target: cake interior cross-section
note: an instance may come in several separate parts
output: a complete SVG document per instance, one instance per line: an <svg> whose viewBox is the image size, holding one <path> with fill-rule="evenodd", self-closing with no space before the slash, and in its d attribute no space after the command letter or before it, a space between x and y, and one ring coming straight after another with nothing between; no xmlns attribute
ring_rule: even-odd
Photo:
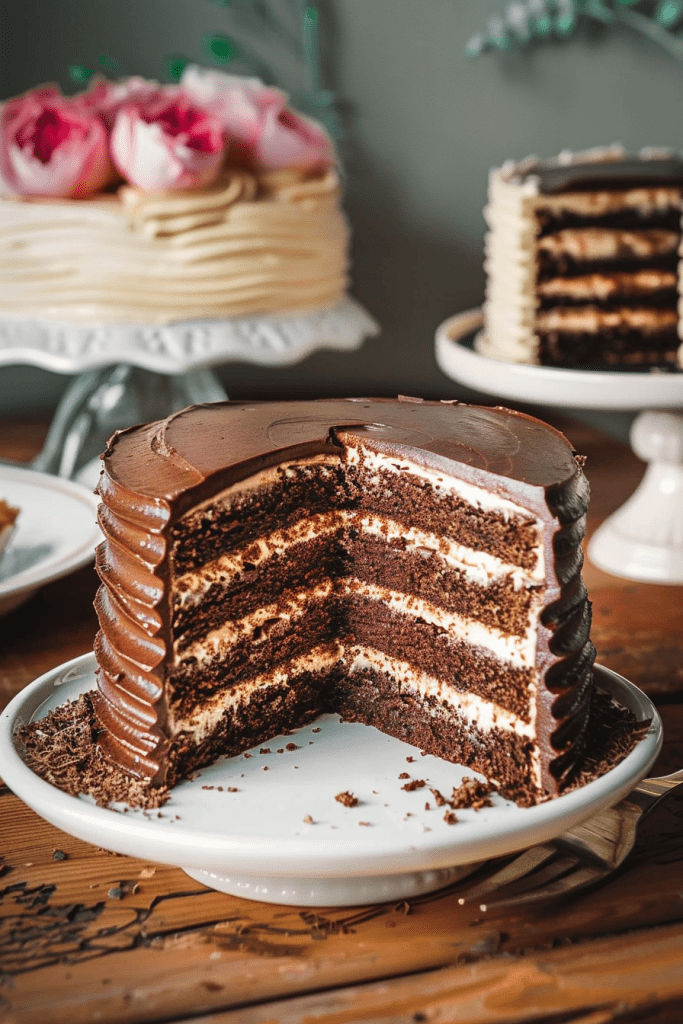
<svg viewBox="0 0 683 1024"><path fill-rule="evenodd" d="M222 755L231 756L328 712L378 728L425 751L484 773L505 796L527 805L557 795L580 755L591 706L593 649L589 636L590 610L580 572L588 489L580 461L559 431L523 413L451 403L375 399L195 406L158 423L117 433L103 456L100 520L106 539L98 551L98 688L94 697L102 756L133 775L171 786Z"/></svg>

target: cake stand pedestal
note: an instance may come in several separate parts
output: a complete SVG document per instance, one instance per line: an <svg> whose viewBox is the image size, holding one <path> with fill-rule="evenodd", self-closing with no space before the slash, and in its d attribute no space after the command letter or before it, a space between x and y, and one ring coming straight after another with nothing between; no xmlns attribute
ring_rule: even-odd
<svg viewBox="0 0 683 1024"><path fill-rule="evenodd" d="M99 457L113 431L138 423L160 419L191 404L225 400L227 394L211 367L233 360L271 366L292 365L319 349L353 351L380 329L375 321L356 301L346 296L333 307L301 313L176 322L165 325L76 325L63 322L0 316L0 365L31 364L58 373L77 374L62 397L51 424L43 450L31 464L31 468L69 478L94 487L99 476Z"/></svg>
<svg viewBox="0 0 683 1024"><path fill-rule="evenodd" d="M634 452L648 464L643 479L631 498L599 527L588 545L588 555L596 566L616 576L653 583L683 584L683 412L683 372L627 372L560 369L493 360L477 351L476 339L483 325L482 310L474 309L449 318L436 331L436 359L443 372L461 384L505 400L562 408L638 412L629 434Z"/></svg>

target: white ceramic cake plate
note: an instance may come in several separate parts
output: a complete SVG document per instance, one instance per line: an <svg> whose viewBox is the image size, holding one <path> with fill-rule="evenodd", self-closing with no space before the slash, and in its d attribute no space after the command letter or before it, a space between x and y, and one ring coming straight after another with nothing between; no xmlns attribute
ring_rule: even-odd
<svg viewBox="0 0 683 1024"><path fill-rule="evenodd" d="M492 359L477 351L476 338L484 323L481 309L473 309L452 317L440 325L436 333L436 359L442 370L451 378L470 387L505 400L560 408L640 411L631 428L631 444L636 454L648 464L643 480L631 498L597 529L588 547L589 558L600 568L617 576L654 583L683 584L683 396L683 372L633 372L576 370L537 366Z"/></svg>
<svg viewBox="0 0 683 1024"><path fill-rule="evenodd" d="M0 315L0 364L29 364L60 373L77 373L103 366L124 363L166 374L178 374L231 361L281 366L295 363L321 348L349 351L357 349L367 337L378 333L379 327L362 305L347 296L331 307L306 312L181 321L158 325L142 324L75 324L62 321Z"/></svg>
<svg viewBox="0 0 683 1024"><path fill-rule="evenodd" d="M532 808L521 808L496 796L490 809L457 811L458 823L448 825L430 790L434 787L447 797L470 770L443 761L366 726L342 722L330 714L292 734L272 739L265 746L231 759L225 759L175 788L161 812L98 807L88 798L70 796L39 778L25 763L15 730L94 686L95 656L88 654L56 668L20 691L0 717L0 775L15 793L44 818L71 835L116 852L182 867L193 879L224 892L266 902L305 906L359 905L408 898L446 886L473 870L480 862L548 840L626 796L651 767L662 744L661 722L649 699L631 683L603 667L596 670L597 681L641 720L652 719L646 734L618 766L582 788ZM345 806L334 798L347 791L359 799L356 807ZM406 791L409 780L425 780L426 786Z"/></svg>
<svg viewBox="0 0 683 1024"><path fill-rule="evenodd" d="M42 585L66 575L93 560L96 545L101 541L101 533L96 520L98 500L92 492L74 482L30 470L0 465L0 497L21 510L8 543L0 559L0 615L11 611L29 598Z"/></svg>

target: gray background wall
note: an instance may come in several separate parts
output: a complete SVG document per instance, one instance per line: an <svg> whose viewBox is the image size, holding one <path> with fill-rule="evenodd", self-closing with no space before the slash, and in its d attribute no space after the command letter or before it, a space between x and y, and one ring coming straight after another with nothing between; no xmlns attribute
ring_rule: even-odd
<svg viewBox="0 0 683 1024"><path fill-rule="evenodd" d="M232 398L250 398L408 393L436 398L472 396L440 372L433 355L434 329L447 315L480 304L483 290L482 251L484 224L481 213L489 168L509 157L550 156L564 148L581 148L618 141L630 149L655 144L683 149L683 64L628 29L582 28L568 41L469 60L462 55L466 40L504 7L505 0L321 0L320 9L329 40L323 83L336 91L344 107L348 136L344 149L348 180L345 204L353 227L353 292L381 322L382 334L354 354L317 353L295 367L277 370L232 363L219 371ZM91 64L102 51L116 56L125 72L160 77L162 55L179 51L207 64L201 42L208 32L229 29L229 10L205 0L33 0L5 0L0 15L0 96L11 96L42 81L56 80L73 92L66 70L71 63ZM0 412L54 407L68 379L36 368L0 368Z"/></svg>

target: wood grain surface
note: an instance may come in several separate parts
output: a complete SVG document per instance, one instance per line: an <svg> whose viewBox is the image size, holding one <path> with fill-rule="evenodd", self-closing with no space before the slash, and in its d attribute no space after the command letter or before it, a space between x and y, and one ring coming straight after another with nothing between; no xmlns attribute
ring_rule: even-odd
<svg viewBox="0 0 683 1024"><path fill-rule="evenodd" d="M601 1024L612 1021L680 1024L683 1019L683 792L673 792L643 825L635 851L606 883L574 900L522 912L494 914L458 904L458 886L405 903L321 910L273 906L216 893L192 881L180 869L112 854L66 835L38 817L5 787L0 790L0 1018L9 1024L41 1024L45 1022L202 1022L206 1024L387 1022L456 1021L471 1024L548 1021L557 1024ZM594 605L594 636L601 663L635 681L656 701L664 723L665 744L653 773L671 772L683 764L683 588L638 584L606 575L587 563L585 576ZM26 605L0 620L0 705L44 671L91 649L97 623L91 606L97 584L93 568L87 567L42 589ZM562 421L561 427L587 459L586 470L592 485L590 530L632 493L643 469L628 448L583 425ZM46 424L0 421L0 457L28 459L39 447Z"/></svg>

